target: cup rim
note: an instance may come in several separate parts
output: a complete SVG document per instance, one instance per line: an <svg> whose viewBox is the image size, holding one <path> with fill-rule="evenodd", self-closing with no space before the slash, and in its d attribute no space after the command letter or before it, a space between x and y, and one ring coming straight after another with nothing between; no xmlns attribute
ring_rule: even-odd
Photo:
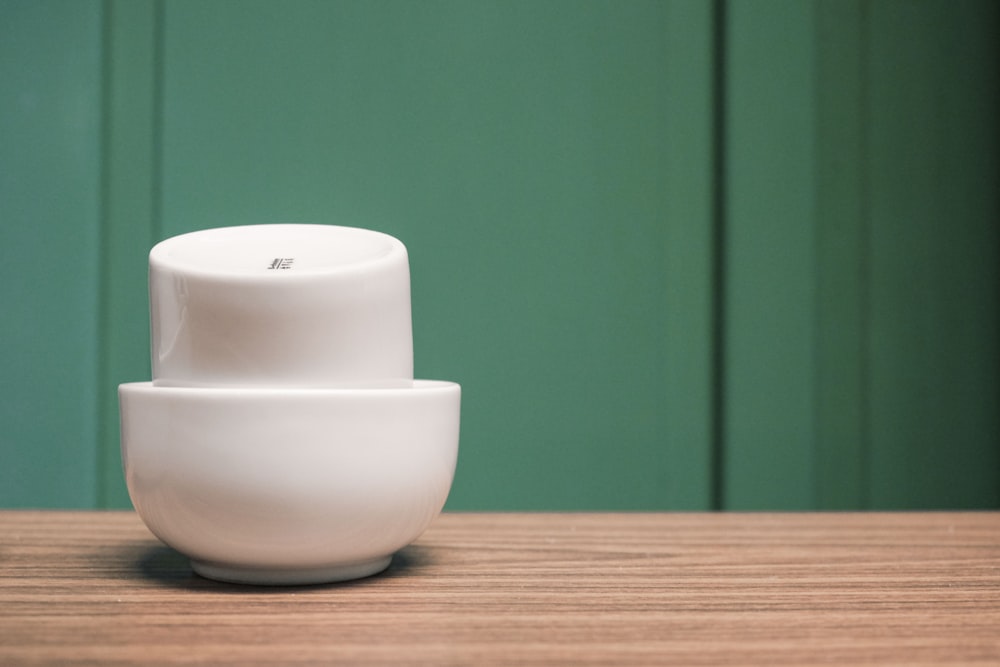
<svg viewBox="0 0 1000 667"><path fill-rule="evenodd" d="M343 276L370 271L382 265L390 265L401 261L408 263L407 249L400 240L386 233L358 227L340 225L307 223L266 223L205 228L169 237L155 244L148 254L150 272L157 270L188 276L206 281L217 280L229 282L236 281L250 283L295 283L324 277ZM265 274L225 268L205 268L194 263L176 259L172 254L178 247L190 242L193 237L218 238L239 235L260 236L278 230L293 233L305 233L334 234L347 232L367 235L386 244L387 252L350 262L296 271L276 271Z"/></svg>

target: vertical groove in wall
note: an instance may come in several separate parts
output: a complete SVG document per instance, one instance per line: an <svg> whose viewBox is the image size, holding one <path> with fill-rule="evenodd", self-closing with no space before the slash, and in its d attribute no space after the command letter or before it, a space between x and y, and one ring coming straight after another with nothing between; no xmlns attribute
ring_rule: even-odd
<svg viewBox="0 0 1000 667"><path fill-rule="evenodd" d="M146 259L153 233L151 214L156 197L153 191L154 171L154 62L155 8L152 0L103 0L103 16L101 176L101 222L99 300L100 366L95 387L99 412L97 465L99 466L96 505L100 507L127 507L129 503L120 460L117 385L149 377L148 296L146 288Z"/></svg>
<svg viewBox="0 0 1000 667"><path fill-rule="evenodd" d="M725 510L725 312L726 288L725 277L726 209L726 20L726 0L713 0L712 133L712 225L711 280L712 288L711 321L712 335L711 386L711 505L714 510Z"/></svg>
<svg viewBox="0 0 1000 667"><path fill-rule="evenodd" d="M110 274L107 268L110 252L109 244L110 196L110 146L111 124L110 104L111 88L112 33L111 0L104 0L101 6L100 139L99 211L98 278L97 367L94 408L97 412L97 438L95 452L96 477L94 507L102 507L107 496L105 471L109 464L106 443L112 436L111 427L108 420L104 389L110 382L109 370L108 327L110 319L109 289Z"/></svg>
<svg viewBox="0 0 1000 667"><path fill-rule="evenodd" d="M152 238L155 242L163 239L162 205L163 169L163 132L165 59L164 54L165 24L165 0L155 0L154 8L153 81L152 155L151 176L151 209L150 214Z"/></svg>
<svg viewBox="0 0 1000 667"><path fill-rule="evenodd" d="M713 504L712 397L712 281L713 151L713 130L714 12L712 3L669 2L663 5L662 67L665 118L663 128L665 140L662 154L663 194L663 223L662 287L664 314L663 374L666 391L663 416L663 507L679 510L708 510Z"/></svg>
<svg viewBox="0 0 1000 667"><path fill-rule="evenodd" d="M870 104L869 62L870 58L870 3L861 2L859 12L859 104L858 113L860 166L859 193L860 224L859 271L860 326L859 339L859 404L860 458L859 465L861 474L859 503L863 509L871 509L871 448L871 342L871 254L870 157L868 111Z"/></svg>

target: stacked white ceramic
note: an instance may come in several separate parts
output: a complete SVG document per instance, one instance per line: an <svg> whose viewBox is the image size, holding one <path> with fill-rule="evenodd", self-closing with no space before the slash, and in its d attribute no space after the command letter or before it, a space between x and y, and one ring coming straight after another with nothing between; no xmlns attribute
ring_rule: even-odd
<svg viewBox="0 0 1000 667"><path fill-rule="evenodd" d="M190 557L194 570L205 577L242 583L285 584L330 582L371 575L389 566L392 554L418 537L443 508L454 474L459 437L460 387L450 382L414 380L409 267L406 249L396 238L370 230L323 225L261 225L205 230L168 239L151 249L149 263L153 381L119 386L123 463L131 500L144 522L162 541Z"/></svg>

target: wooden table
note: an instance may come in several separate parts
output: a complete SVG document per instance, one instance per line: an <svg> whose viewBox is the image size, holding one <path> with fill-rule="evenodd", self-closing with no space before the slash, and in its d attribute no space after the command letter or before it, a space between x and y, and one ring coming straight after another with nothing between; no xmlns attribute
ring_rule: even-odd
<svg viewBox="0 0 1000 667"><path fill-rule="evenodd" d="M245 665L259 663L494 665L533 664L906 664L1000 664L1000 513L842 514L445 514L420 539L398 554L385 574L348 584L295 588L258 588L214 583L192 574L186 559L156 541L132 512L0 512L0 665L42 664L207 663Z"/></svg>

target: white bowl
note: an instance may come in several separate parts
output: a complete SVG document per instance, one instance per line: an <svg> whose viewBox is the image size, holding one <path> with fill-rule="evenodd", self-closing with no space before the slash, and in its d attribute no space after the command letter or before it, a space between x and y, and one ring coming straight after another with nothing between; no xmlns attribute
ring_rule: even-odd
<svg viewBox="0 0 1000 667"><path fill-rule="evenodd" d="M300 584L345 580L373 574L387 567L394 552L416 539L440 512L447 497L455 469L459 436L460 386L454 383L416 380L408 388L324 389L262 389L159 387L147 382L120 385L122 451L127 485L134 507L151 531L165 543L191 558L194 570L205 577L227 581L264 584Z"/></svg>
<svg viewBox="0 0 1000 667"><path fill-rule="evenodd" d="M413 353L408 255L403 244L389 235L368 230L338 226L274 224L209 229L173 237L156 245L149 254L152 379L160 386L338 386L413 378Z"/></svg>

